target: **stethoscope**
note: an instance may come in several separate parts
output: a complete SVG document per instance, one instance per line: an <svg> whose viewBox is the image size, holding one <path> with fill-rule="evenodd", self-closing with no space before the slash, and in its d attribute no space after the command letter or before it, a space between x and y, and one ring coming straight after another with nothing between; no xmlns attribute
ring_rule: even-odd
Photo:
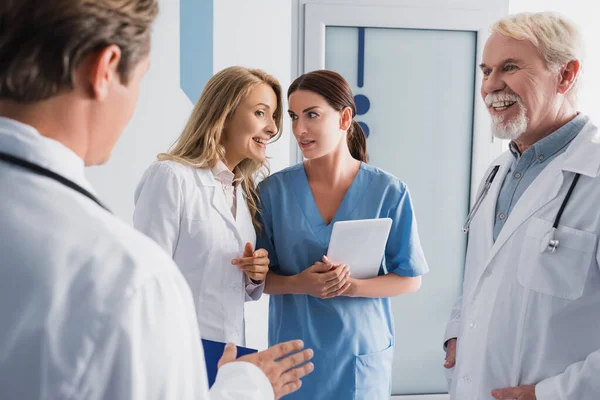
<svg viewBox="0 0 600 400"><path fill-rule="evenodd" d="M540 247L540 253L544 253L546 250L550 250L553 254L559 246L560 242L556 237L556 233L561 217L575 187L580 177L580 173L576 173L565 197L562 202L558 212L554 220L552 227L545 236ZM497 173L501 165L495 165L489 174L482 189L478 195L474 204L467 217L462 229L465 234L469 231L471 221L476 213L488 192Z"/></svg>
<svg viewBox="0 0 600 400"><path fill-rule="evenodd" d="M0 161L3 161L9 164L15 165L27 170L32 173L44 176L54 180L78 192L91 200L107 211L111 212L91 193L82 187L68 179L52 171L23 159L6 153L0 152Z"/></svg>

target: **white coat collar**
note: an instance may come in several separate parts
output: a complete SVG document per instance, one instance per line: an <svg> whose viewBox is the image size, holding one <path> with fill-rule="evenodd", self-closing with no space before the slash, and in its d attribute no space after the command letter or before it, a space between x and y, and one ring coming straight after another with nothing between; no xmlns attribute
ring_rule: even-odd
<svg viewBox="0 0 600 400"><path fill-rule="evenodd" d="M597 177L600 173L600 133L595 125L590 120L587 116L587 121L581 131L573 140L565 152L563 160L562 170L577 173L591 177Z"/></svg>
<svg viewBox="0 0 600 400"><path fill-rule="evenodd" d="M42 135L33 127L5 117L0 117L0 150L45 168L58 174L72 181L90 192L95 194L91 185L85 177L85 167L84 162L77 154L60 142Z"/></svg>
<svg viewBox="0 0 600 400"><path fill-rule="evenodd" d="M512 155L508 150L492 163L500 167L493 186L489 193L489 198L484 203L484 233L488 239L489 251L485 267L487 267L517 229L529 218L541 208L557 197L564 182L564 172L578 173L592 177L597 177L600 164L600 137L597 127L588 120L581 131L573 140L565 152L551 161L525 191L515 206L495 242L492 239L495 208L500 188L513 159Z"/></svg>

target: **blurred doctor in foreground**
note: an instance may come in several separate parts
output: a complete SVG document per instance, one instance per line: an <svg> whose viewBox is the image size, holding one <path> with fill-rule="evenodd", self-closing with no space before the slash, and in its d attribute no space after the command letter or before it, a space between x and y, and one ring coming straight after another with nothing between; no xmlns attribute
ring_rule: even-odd
<svg viewBox="0 0 600 400"><path fill-rule="evenodd" d="M190 289L170 257L151 240L116 218L101 205L84 175L84 166L106 163L115 144L132 115L137 102L139 83L148 68L151 26L157 12L157 0L24 0L0 2L0 182L2 189L0 205L0 399L68 398L85 399L274 399L299 389L300 378L312 370L312 350L302 350L302 341L288 342L235 361L235 347L227 347L221 360L218 378L209 395L203 354Z"/></svg>

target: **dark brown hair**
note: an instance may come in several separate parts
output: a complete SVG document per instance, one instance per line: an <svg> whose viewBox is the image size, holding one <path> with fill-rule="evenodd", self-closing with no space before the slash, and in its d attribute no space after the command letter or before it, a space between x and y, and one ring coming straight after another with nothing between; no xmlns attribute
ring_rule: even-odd
<svg viewBox="0 0 600 400"><path fill-rule="evenodd" d="M39 101L52 97L62 90L71 90L73 86L73 73L85 57L112 44L120 46L121 54L118 70L121 81L127 85L132 71L143 58L148 55L150 48L150 29L158 11L157 0L0 0L0 99L8 99L23 103Z"/></svg>
<svg viewBox="0 0 600 400"><path fill-rule="evenodd" d="M346 80L339 74L333 71L327 70L317 70L302 75L295 80L290 86L287 93L288 98L294 92L298 90L306 90L318 94L324 98L330 106L337 111L341 111L346 107L350 107L352 111L352 117L354 118L356 114L356 107L352 91ZM352 158L368 163L367 143L365 135L361 126L353 119L352 124L348 132L347 142Z"/></svg>

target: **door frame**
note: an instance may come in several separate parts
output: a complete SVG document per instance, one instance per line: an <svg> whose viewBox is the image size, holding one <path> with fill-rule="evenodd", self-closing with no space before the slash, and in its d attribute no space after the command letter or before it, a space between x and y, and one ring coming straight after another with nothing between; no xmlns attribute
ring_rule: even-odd
<svg viewBox="0 0 600 400"><path fill-rule="evenodd" d="M401 6L377 5L353 5L337 3L304 3L304 33L298 49L302 54L298 55L298 74L325 68L325 43L327 26L419 29L472 31L476 33L476 61L481 60L485 42L489 36L489 26L496 20L506 15L508 11L508 0L483 2L479 8L461 8L451 2L442 2L434 0L408 1ZM479 98L481 89L482 73L475 64L475 80L473 120L473 136L470 199L474 202L478 185L490 163L503 152L502 141L494 139L490 131L490 116ZM295 162L301 162L304 158L294 142Z"/></svg>

